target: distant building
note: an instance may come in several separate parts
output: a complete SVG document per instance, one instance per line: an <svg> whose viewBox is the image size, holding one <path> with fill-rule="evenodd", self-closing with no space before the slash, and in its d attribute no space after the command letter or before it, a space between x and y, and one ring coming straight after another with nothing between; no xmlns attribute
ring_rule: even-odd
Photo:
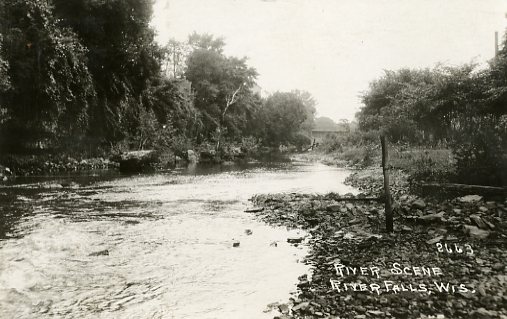
<svg viewBox="0 0 507 319"><path fill-rule="evenodd" d="M344 135L348 133L349 129L347 125L336 125L336 127L334 128L321 129L317 128L312 129L312 142L320 144L327 137Z"/></svg>
<svg viewBox="0 0 507 319"><path fill-rule="evenodd" d="M325 117L320 117L315 119L315 126L312 130L312 142L320 144L328 136L337 136L346 134L350 132L349 123L345 122L336 123L332 119Z"/></svg>

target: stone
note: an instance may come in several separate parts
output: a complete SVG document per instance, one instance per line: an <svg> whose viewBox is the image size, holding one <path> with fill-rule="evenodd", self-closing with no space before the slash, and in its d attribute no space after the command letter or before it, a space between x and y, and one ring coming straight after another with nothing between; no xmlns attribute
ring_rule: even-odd
<svg viewBox="0 0 507 319"><path fill-rule="evenodd" d="M90 253L89 256L107 256L109 255L109 251L106 249L104 250L103 250L95 252Z"/></svg>
<svg viewBox="0 0 507 319"><path fill-rule="evenodd" d="M437 222L442 221L442 220L444 213L445 212L441 212L437 214L431 214L422 216L417 218L418 220L419 221L425 223Z"/></svg>
<svg viewBox="0 0 507 319"><path fill-rule="evenodd" d="M479 229L478 227L469 225L465 225L464 227L465 229L465 233L469 235L471 237L477 239L483 239L487 238L490 234L490 232L485 230Z"/></svg>
<svg viewBox="0 0 507 319"><path fill-rule="evenodd" d="M252 235L253 233L253 231L249 229L246 229L245 232L246 235Z"/></svg>
<svg viewBox="0 0 507 319"><path fill-rule="evenodd" d="M500 271L504 269L505 268L504 264L500 263L496 263L492 265L492 269L496 271Z"/></svg>
<svg viewBox="0 0 507 319"><path fill-rule="evenodd" d="M278 306L278 310L283 314L287 314L289 313L289 309L288 305L284 304L282 304Z"/></svg>
<svg viewBox="0 0 507 319"><path fill-rule="evenodd" d="M480 201L484 198L483 197L478 195L465 195L467 196L459 197L458 199L460 202L465 203L472 203Z"/></svg>
<svg viewBox="0 0 507 319"><path fill-rule="evenodd" d="M470 218L472 222L480 228L483 229L489 229L489 227L487 225L479 215L471 215Z"/></svg>
<svg viewBox="0 0 507 319"><path fill-rule="evenodd" d="M420 209L424 209L426 207L426 203L421 199L418 199L411 203L412 208Z"/></svg>
<svg viewBox="0 0 507 319"><path fill-rule="evenodd" d="M366 312L366 308L365 308L361 306L357 306L359 307L356 307L356 311L362 314Z"/></svg>
<svg viewBox="0 0 507 319"><path fill-rule="evenodd" d="M484 319L495 318L497 314L497 313L493 311L489 311L484 308L478 308L478 309L471 312L471 318L480 319Z"/></svg>
<svg viewBox="0 0 507 319"><path fill-rule="evenodd" d="M327 210L329 211L336 212L340 211L341 207L341 205L337 204L331 204L327 206Z"/></svg>
<svg viewBox="0 0 507 319"><path fill-rule="evenodd" d="M240 242L239 241L235 241L234 243L233 241L233 247L239 247L240 246Z"/></svg>
<svg viewBox="0 0 507 319"><path fill-rule="evenodd" d="M412 228L407 226L403 226L401 230L404 232L412 232L413 230Z"/></svg>
<svg viewBox="0 0 507 319"><path fill-rule="evenodd" d="M260 212L264 210L264 207L256 207L252 208L245 210L245 212L252 213Z"/></svg>
<svg viewBox="0 0 507 319"><path fill-rule="evenodd" d="M191 163L196 163L197 161L197 157L194 151L192 150L187 150L187 160Z"/></svg>
<svg viewBox="0 0 507 319"><path fill-rule="evenodd" d="M154 170L152 165L158 160L158 156L156 151L152 150L143 150L139 151L135 151L129 152L122 154L115 160L119 162L119 166L120 172L127 173L136 173L150 171Z"/></svg>
<svg viewBox="0 0 507 319"><path fill-rule="evenodd" d="M428 243L426 244L433 245L441 241L444 237L445 236L438 236L436 237L431 239L425 242Z"/></svg>
<svg viewBox="0 0 507 319"><path fill-rule="evenodd" d="M355 218L349 221L350 226L351 225L353 225L361 223L361 220L359 218Z"/></svg>
<svg viewBox="0 0 507 319"><path fill-rule="evenodd" d="M311 305L310 304L309 302L303 302L301 303L300 303L292 308L293 311L297 311L300 310L305 311L303 310L309 309L307 308Z"/></svg>
<svg viewBox="0 0 507 319"><path fill-rule="evenodd" d="M376 310L368 310L367 313L372 315L375 316L380 316L384 315L384 312Z"/></svg>
<svg viewBox="0 0 507 319"><path fill-rule="evenodd" d="M287 238L287 242L293 244L297 243L301 243L304 239L304 237L290 237L292 238Z"/></svg>
<svg viewBox="0 0 507 319"><path fill-rule="evenodd" d="M355 206L351 203L346 203L345 206L349 211L353 211L352 210L354 207Z"/></svg>

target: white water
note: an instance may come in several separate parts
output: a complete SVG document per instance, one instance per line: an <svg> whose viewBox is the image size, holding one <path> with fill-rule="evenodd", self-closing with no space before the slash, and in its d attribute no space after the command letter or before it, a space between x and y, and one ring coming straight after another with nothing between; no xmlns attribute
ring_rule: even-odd
<svg viewBox="0 0 507 319"><path fill-rule="evenodd" d="M283 165L203 170L186 170L176 174L118 177L84 183L78 188L58 190L34 188L33 182L7 189L2 203L4 236L0 243L0 318L9 318L272 318L274 314L262 312L270 302L285 302L295 290L298 276L307 271L307 266L298 262L305 254L305 248L288 245L285 240L297 232L266 225L244 211L249 205L248 198L257 193L284 192L355 192L342 183L349 172L317 164ZM107 249L108 255L90 255ZM231 244L237 239L241 247L234 248ZM252 229L253 235L246 235L245 229Z"/></svg>

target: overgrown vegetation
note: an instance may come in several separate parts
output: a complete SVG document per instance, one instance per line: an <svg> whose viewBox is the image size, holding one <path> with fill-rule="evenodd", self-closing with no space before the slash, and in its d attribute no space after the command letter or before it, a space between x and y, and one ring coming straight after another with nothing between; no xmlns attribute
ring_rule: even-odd
<svg viewBox="0 0 507 319"><path fill-rule="evenodd" d="M66 153L78 155L98 156L117 151L144 149L157 149L183 156L187 150L203 145L213 145L216 154L221 154L230 145L239 145L243 142L251 152L253 140L271 146L294 144L301 148L310 143L309 137L315 111L313 98L306 92L278 92L266 98L261 98L256 82L257 71L247 65L247 59L224 55L224 40L207 34L191 34L186 42L171 41L163 48L154 41L155 32L149 25L152 13L152 1L88 0L8 0L0 2L0 145L3 153Z"/></svg>
<svg viewBox="0 0 507 319"><path fill-rule="evenodd" d="M391 156L392 165L408 171L414 180L450 181L471 184L494 185L507 185L507 38L502 49L486 69L478 69L476 65L470 64L455 67L439 66L432 69L403 69L396 71L386 71L384 76L372 82L369 89L362 97L363 106L356 116L359 126L359 131L339 137L330 137L324 141L322 148L325 152L338 152L340 157L352 163L366 165L370 155L379 155L378 151L372 153L365 151L374 148L379 144L378 136L383 133L389 138L394 150Z"/></svg>

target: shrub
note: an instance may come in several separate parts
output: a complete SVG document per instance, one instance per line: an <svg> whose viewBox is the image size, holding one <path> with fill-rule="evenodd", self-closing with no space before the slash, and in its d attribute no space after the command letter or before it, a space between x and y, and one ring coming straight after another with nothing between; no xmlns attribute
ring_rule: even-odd
<svg viewBox="0 0 507 319"><path fill-rule="evenodd" d="M507 185L507 166L506 162L507 138L507 115L501 117L485 116L478 116L468 119L462 129L457 132L450 146L456 159L456 173L458 182L470 184L491 185Z"/></svg>

